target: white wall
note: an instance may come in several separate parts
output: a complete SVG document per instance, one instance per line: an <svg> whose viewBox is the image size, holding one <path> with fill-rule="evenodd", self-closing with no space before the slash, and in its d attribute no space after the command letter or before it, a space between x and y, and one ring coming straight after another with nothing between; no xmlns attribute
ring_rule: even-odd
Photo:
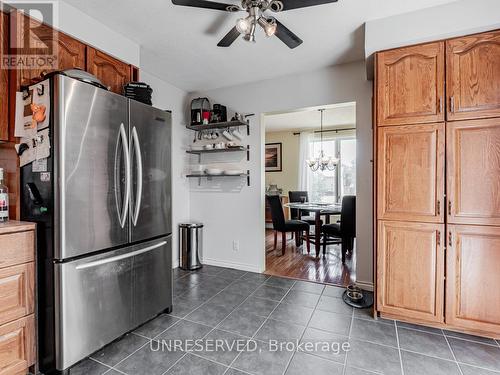
<svg viewBox="0 0 500 375"><path fill-rule="evenodd" d="M261 126L261 115L266 112L283 111L306 107L346 102L356 102L358 153L357 188L358 192L357 215L357 243L358 259L356 272L358 281L364 284L372 284L373 276L372 211L372 129L371 108L372 86L365 78L365 62L359 62L333 67L312 72L193 94L208 96L212 103L223 103L233 110L256 114L251 123L251 135L249 139L252 148L251 161L247 164L251 171L252 187L243 187L238 193L231 190L222 183L214 191L199 189L195 186L191 187L190 217L205 222L205 257L209 262L236 266L240 268L261 271L265 270L264 190L264 178L263 161L265 134ZM235 252L232 245L233 239L240 242L240 250Z"/></svg>
<svg viewBox="0 0 500 375"><path fill-rule="evenodd" d="M368 71L369 77L373 77L373 53L382 50L470 34L496 29L500 28L500 0L461 0L455 2L412 12L366 22L365 27L365 55L368 61Z"/></svg>
<svg viewBox="0 0 500 375"><path fill-rule="evenodd" d="M275 183L279 188L283 189L283 194L287 196L289 191L299 190L299 135L294 135L294 131L287 131L283 132L266 132L265 137L265 143L282 143L282 172L265 172L265 187Z"/></svg>

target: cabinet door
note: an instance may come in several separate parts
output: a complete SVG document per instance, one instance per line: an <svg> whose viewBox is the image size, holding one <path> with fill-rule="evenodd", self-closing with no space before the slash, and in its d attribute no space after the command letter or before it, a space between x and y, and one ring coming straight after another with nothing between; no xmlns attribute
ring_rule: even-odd
<svg viewBox="0 0 500 375"><path fill-rule="evenodd" d="M440 42L382 52L377 55L377 103L378 125L382 126L439 122L444 121L444 43Z"/></svg>
<svg viewBox="0 0 500 375"><path fill-rule="evenodd" d="M23 265L0 269L0 325L21 318L34 312L34 277L35 279L34 263L28 263Z"/></svg>
<svg viewBox="0 0 500 375"><path fill-rule="evenodd" d="M448 219L448 223L465 224L500 225L500 119L485 119L481 120L451 122L447 123L447 165Z"/></svg>
<svg viewBox="0 0 500 375"><path fill-rule="evenodd" d="M18 14L17 17L18 22L17 26L18 34L21 39L26 36L18 30L22 30L23 22L30 22L30 28L39 40L43 44L40 48L39 55L46 55L47 51L46 46L51 46L53 54L57 57L51 66L34 67L30 69L23 68L18 71L18 80L21 85L28 85L40 79L42 75L57 70L63 70L75 68L79 68L85 70L86 66L85 61L85 57L86 45L63 33L57 31L48 25L42 24L35 20ZM24 54L23 50L16 52L19 54Z"/></svg>
<svg viewBox="0 0 500 375"><path fill-rule="evenodd" d="M500 228L496 227L448 225L449 246L447 253L447 280L446 323L456 328L467 329L486 332L490 334L500 335L500 282Z"/></svg>
<svg viewBox="0 0 500 375"><path fill-rule="evenodd" d="M436 124L401 126L379 128L378 133L378 218L385 220L395 220L425 222L444 222L444 168L445 144L445 123Z"/></svg>
<svg viewBox="0 0 500 375"><path fill-rule="evenodd" d="M130 81L131 70L129 65L114 58L98 50L88 47L87 52L87 70L101 80L104 85L110 88L111 91L119 94L123 94L123 86Z"/></svg>
<svg viewBox="0 0 500 375"><path fill-rule="evenodd" d="M0 68L0 141L8 141L8 121L9 99L9 93L8 70ZM3 59L3 55L8 53L8 15L0 12L0 59L4 60Z"/></svg>
<svg viewBox="0 0 500 375"><path fill-rule="evenodd" d="M447 116L448 120L471 119L494 117L500 116L500 30L451 40L447 41L447 89L448 101Z"/></svg>
<svg viewBox="0 0 500 375"><path fill-rule="evenodd" d="M377 295L377 308L380 312L430 322L443 322L444 288L444 243L445 238L444 225L440 224L414 223L379 221L378 228L377 275L378 284Z"/></svg>
<svg viewBox="0 0 500 375"><path fill-rule="evenodd" d="M0 374L18 374L27 373L27 369L35 363L35 344L35 320L33 314L19 320L0 326Z"/></svg>

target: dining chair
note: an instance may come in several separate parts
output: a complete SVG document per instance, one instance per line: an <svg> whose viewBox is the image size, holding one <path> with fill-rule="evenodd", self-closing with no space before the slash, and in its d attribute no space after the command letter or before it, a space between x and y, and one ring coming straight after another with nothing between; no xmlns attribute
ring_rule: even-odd
<svg viewBox="0 0 500 375"><path fill-rule="evenodd" d="M342 263L345 263L346 255L348 251L352 251L354 247L354 239L356 236L356 196L344 196L342 200L341 213L341 217L339 222L335 224L329 224L323 225L322 230L325 236L323 243L323 253L326 254L326 245L333 242L328 242L329 237L335 240L333 243L341 243Z"/></svg>
<svg viewBox="0 0 500 375"><path fill-rule="evenodd" d="M279 231L282 235L282 255L285 254L287 239L286 241L286 233L293 232L291 233L296 233L297 236L301 236L301 233L305 232L305 235L307 247L307 252L310 253L309 228L309 223L299 220L285 220L282 203L280 197L276 195L272 196L271 195L266 197L271 210L274 233L274 249L277 249L277 236Z"/></svg>

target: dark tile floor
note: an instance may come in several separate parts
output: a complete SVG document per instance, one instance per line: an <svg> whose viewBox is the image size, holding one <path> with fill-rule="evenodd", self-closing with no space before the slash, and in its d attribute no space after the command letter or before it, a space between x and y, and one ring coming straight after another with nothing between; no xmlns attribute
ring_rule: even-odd
<svg viewBox="0 0 500 375"><path fill-rule="evenodd" d="M344 304L341 298L342 289L334 287L209 266L195 273L174 270L174 312L170 315L162 315L101 350L72 369L71 375L119 374L138 375L184 374L217 375L284 375L368 375L372 374L399 375L500 375L500 343L493 340L385 320L373 321L368 311L354 310ZM201 340L202 345L190 351L160 350L160 343L176 340ZM274 350L270 340L304 344L279 351ZM214 350L209 344L216 340L224 340L224 350ZM349 345L348 350L339 350L335 345ZM327 344L331 350L325 350Z"/></svg>

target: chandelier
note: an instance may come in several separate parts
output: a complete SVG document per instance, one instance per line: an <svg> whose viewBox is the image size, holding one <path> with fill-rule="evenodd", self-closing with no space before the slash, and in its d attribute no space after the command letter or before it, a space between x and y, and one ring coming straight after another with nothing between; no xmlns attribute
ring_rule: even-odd
<svg viewBox="0 0 500 375"><path fill-rule="evenodd" d="M317 170L323 171L327 170L328 171L334 171L338 164L339 160L330 156L325 155L323 148L323 114L326 109L320 109L321 116L320 141L320 145L321 149L318 157L314 159L310 159L306 160L306 162L310 169L314 172L319 171Z"/></svg>

